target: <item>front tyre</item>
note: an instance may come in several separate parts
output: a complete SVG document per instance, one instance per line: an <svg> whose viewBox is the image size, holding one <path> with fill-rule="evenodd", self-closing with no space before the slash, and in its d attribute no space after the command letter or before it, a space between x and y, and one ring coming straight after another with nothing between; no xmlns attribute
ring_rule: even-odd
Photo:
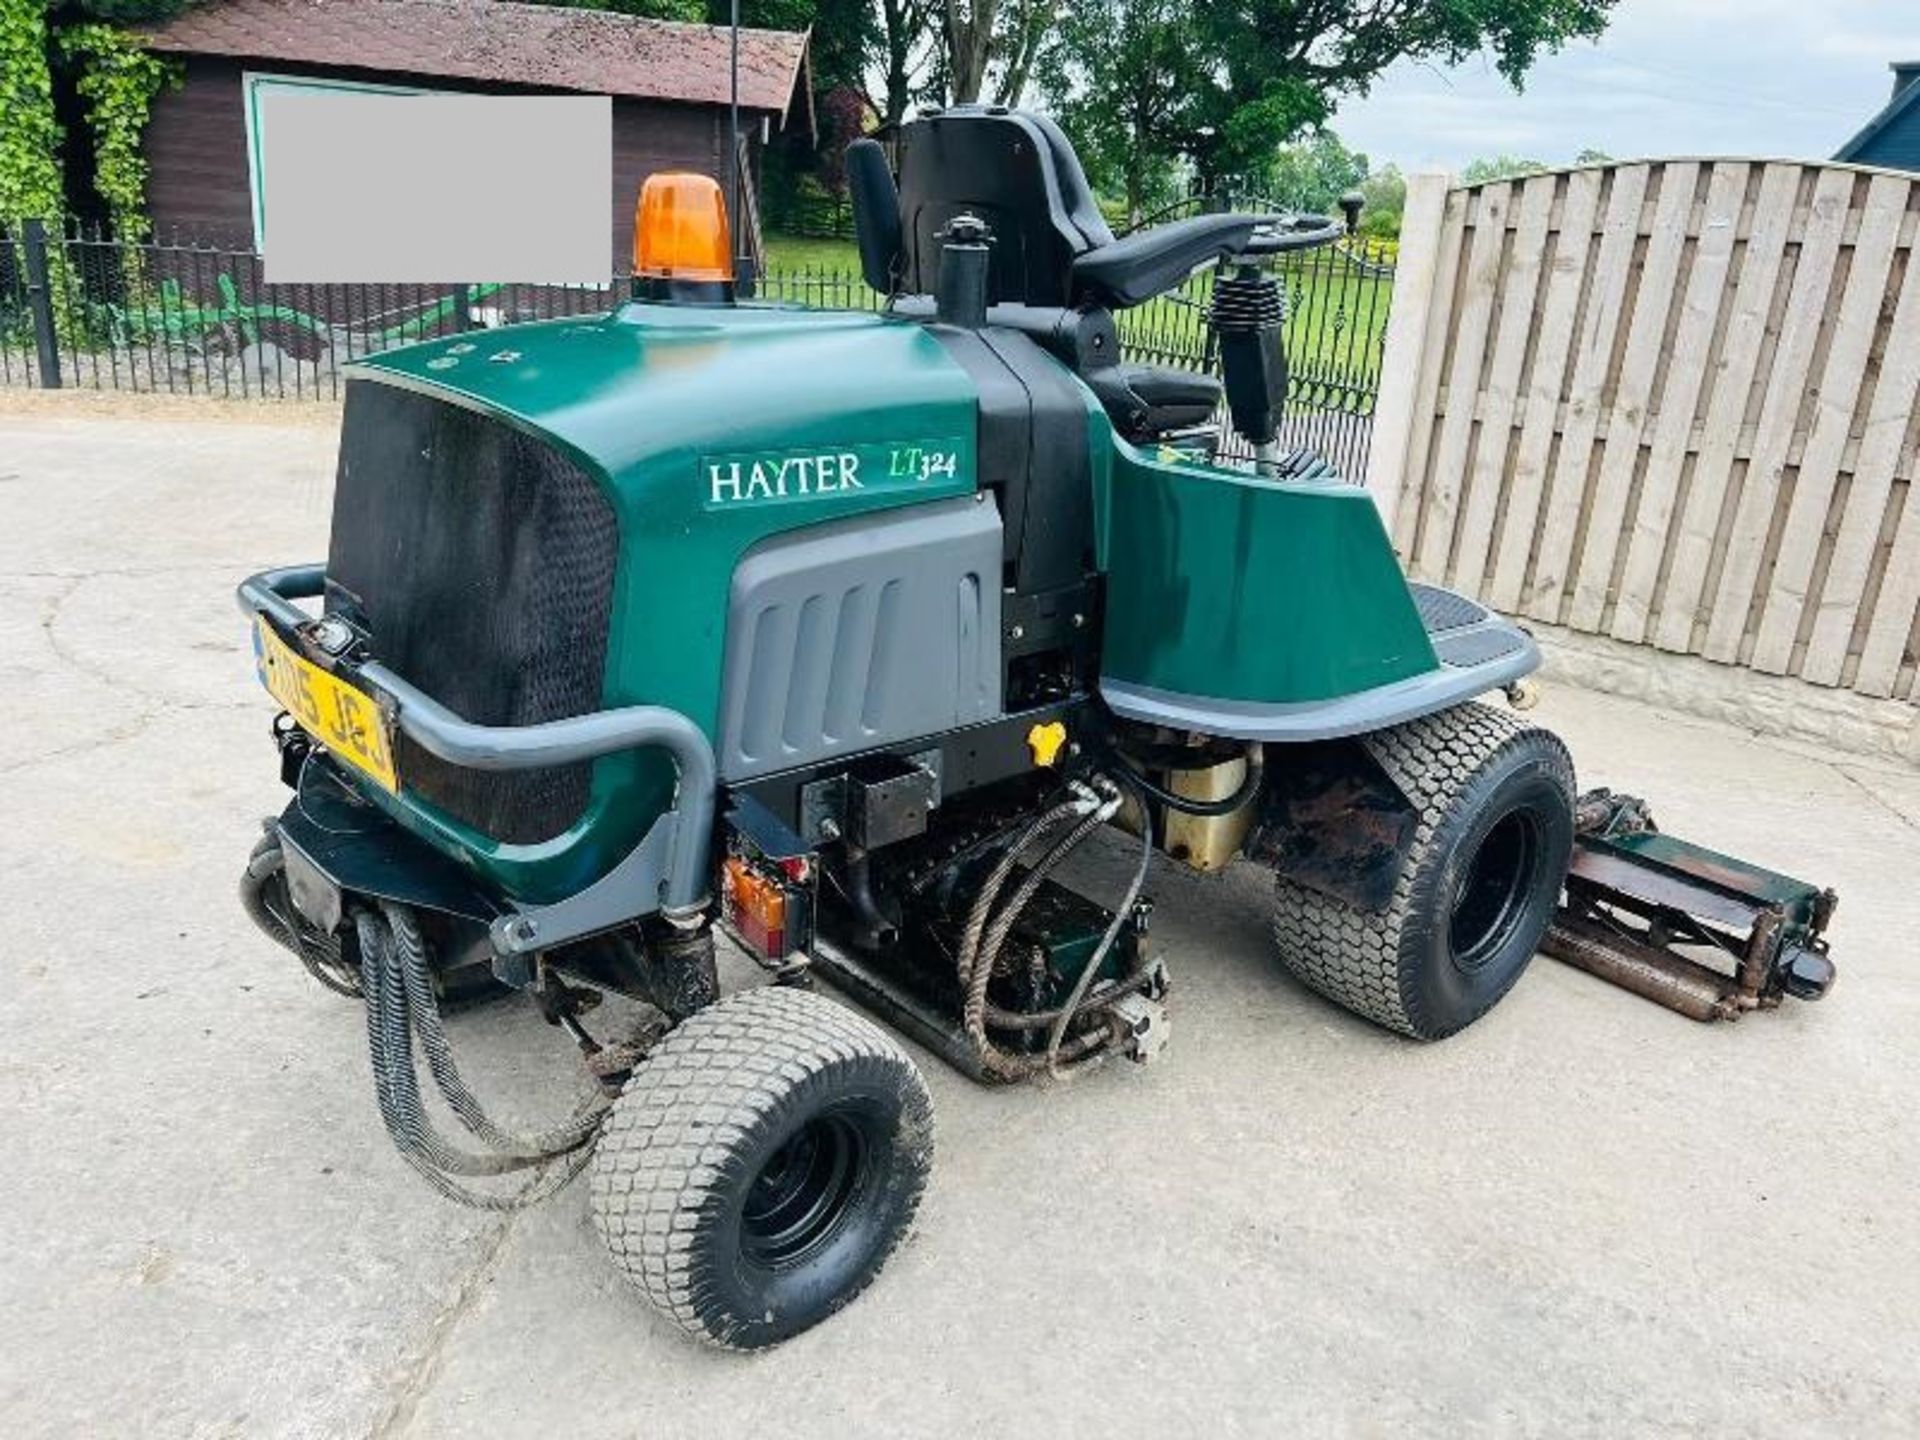
<svg viewBox="0 0 1920 1440"><path fill-rule="evenodd" d="M912 1060L877 1026L810 992L771 986L729 996L683 1022L641 1063L608 1116L591 1166L590 1195L595 1222L615 1264L659 1309L696 1338L741 1351L773 1345L823 1320L857 1295L875 1276L910 1226L931 1167L932 1101Z"/></svg>
<svg viewBox="0 0 1920 1440"><path fill-rule="evenodd" d="M1364 745L1417 809L1417 830L1390 904L1382 911L1363 910L1282 877L1277 880L1274 934L1283 963L1304 983L1352 1011L1416 1039L1439 1039L1459 1031L1492 1008L1523 973L1550 921L1561 891L1573 843L1574 771L1566 748L1556 735L1481 704L1468 704L1368 735Z"/></svg>
<svg viewBox="0 0 1920 1440"><path fill-rule="evenodd" d="M313 978L333 993L357 999L361 994L358 965L344 958L338 935L323 934L305 921L293 904L285 872L284 854L277 837L269 833L256 843L243 870L239 889L243 907L261 931L297 956Z"/></svg>

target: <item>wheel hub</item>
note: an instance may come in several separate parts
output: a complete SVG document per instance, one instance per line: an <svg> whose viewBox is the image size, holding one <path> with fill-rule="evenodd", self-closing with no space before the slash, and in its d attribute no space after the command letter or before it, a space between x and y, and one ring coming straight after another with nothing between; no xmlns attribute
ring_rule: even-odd
<svg viewBox="0 0 1920 1440"><path fill-rule="evenodd" d="M1450 916L1450 944L1455 966L1466 973L1480 969L1502 949L1525 910L1540 849L1539 829L1533 817L1521 809L1502 816L1480 840L1459 884Z"/></svg>
<svg viewBox="0 0 1920 1440"><path fill-rule="evenodd" d="M822 1247L838 1229L863 1183L871 1149L863 1130L847 1116L826 1113L807 1122L771 1156L751 1185L742 1211L742 1245L747 1257L768 1268L783 1268L799 1263Z"/></svg>

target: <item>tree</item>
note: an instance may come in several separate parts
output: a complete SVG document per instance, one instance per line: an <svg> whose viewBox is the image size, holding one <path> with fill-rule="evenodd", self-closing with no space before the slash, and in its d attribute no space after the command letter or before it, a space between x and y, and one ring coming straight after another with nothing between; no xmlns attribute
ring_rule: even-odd
<svg viewBox="0 0 1920 1440"><path fill-rule="evenodd" d="M878 34L871 0L740 0L740 16L743 27L811 32L810 63L815 90L823 94L844 86L860 87ZM732 0L692 0L690 16L674 16L726 27L731 18ZM686 0L617 0L616 8L630 9L632 13L647 13L641 6L682 5Z"/></svg>
<svg viewBox="0 0 1920 1440"><path fill-rule="evenodd" d="M808 13L802 24L788 28L811 28L810 63L815 88L824 93L847 87L864 94L870 65L880 45L879 17L873 0L802 0Z"/></svg>
<svg viewBox="0 0 1920 1440"><path fill-rule="evenodd" d="M150 54L139 35L104 23L83 23L60 30L56 49L73 69L73 85L94 142L92 188L104 205L117 236L124 240L144 239L150 232L146 189L150 171L141 144L154 100L164 91L179 84L184 70L179 60Z"/></svg>
<svg viewBox="0 0 1920 1440"><path fill-rule="evenodd" d="M1342 196L1360 187L1369 174L1368 156L1349 150L1334 131L1322 129L1301 140L1280 146L1264 180L1272 195L1287 207L1319 213L1334 213Z"/></svg>
<svg viewBox="0 0 1920 1440"><path fill-rule="evenodd" d="M883 123L891 125L902 121L913 98L913 92L926 63L926 43L930 21L930 0L879 0L879 32L880 62L884 79L880 110Z"/></svg>
<svg viewBox="0 0 1920 1440"><path fill-rule="evenodd" d="M7 119L0 126L0 233L11 233L18 222L32 218L56 220L64 210L63 180L58 157L62 132L54 111L52 79L48 59L46 18L43 0L0 0L0 104Z"/></svg>
<svg viewBox="0 0 1920 1440"><path fill-rule="evenodd" d="M1170 139L1165 147L1141 143L1143 137L1162 135L1162 122L1203 79L1198 70L1198 37L1190 0L1089 0L1075 5L1061 23L1048 52L1043 87L1061 124L1076 139L1076 147L1095 187L1124 194L1129 219L1137 224L1147 210L1172 197L1172 160L1180 145Z"/></svg>
<svg viewBox="0 0 1920 1440"><path fill-rule="evenodd" d="M996 46L997 80L994 93L995 103L1013 106L1020 104L1033 72L1057 22L1061 6L1058 0L1011 0L1002 13Z"/></svg>
<svg viewBox="0 0 1920 1440"><path fill-rule="evenodd" d="M1369 174L1360 186L1363 201L1360 228L1364 235L1377 239L1397 239L1400 234L1407 193L1407 181L1397 166L1389 164L1378 171Z"/></svg>
<svg viewBox="0 0 1920 1440"><path fill-rule="evenodd" d="M1549 168L1544 162L1532 159L1502 155L1472 160L1462 169L1458 178L1460 184L1468 186L1513 179L1544 172Z"/></svg>
<svg viewBox="0 0 1920 1440"><path fill-rule="evenodd" d="M1476 159L1468 163L1460 172L1459 183L1466 185L1477 185L1503 180L1512 180L1543 173L1553 167L1540 160L1502 155ZM1594 148L1584 148L1576 154L1572 163L1580 166L1608 164L1613 158L1605 152Z"/></svg>
<svg viewBox="0 0 1920 1440"><path fill-rule="evenodd" d="M992 55L992 43L1001 0L943 0L943 22L945 42L944 68L952 99L962 103L978 100Z"/></svg>
<svg viewBox="0 0 1920 1440"><path fill-rule="evenodd" d="M1068 19L1056 27L1042 69L1054 108L1083 141L1098 135L1105 150L1135 155L1128 204L1140 204L1139 177L1168 174L1183 160L1204 180L1262 167L1281 143L1327 121L1340 98L1365 91L1387 66L1404 57L1451 64L1484 52L1517 88L1537 58L1577 38L1600 35L1617 0L1207 0L1177 6L1169 0L1079 0ZM1155 71L1170 55L1177 60L1178 80Z"/></svg>
<svg viewBox="0 0 1920 1440"><path fill-rule="evenodd" d="M990 95L994 103L1018 105L1064 7L1061 0L933 0L939 5L938 48L930 67L935 97L957 103L972 103Z"/></svg>

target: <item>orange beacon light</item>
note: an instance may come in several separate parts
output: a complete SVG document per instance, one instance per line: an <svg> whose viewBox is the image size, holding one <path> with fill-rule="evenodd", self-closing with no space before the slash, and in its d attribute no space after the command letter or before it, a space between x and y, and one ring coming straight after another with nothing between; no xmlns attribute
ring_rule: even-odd
<svg viewBox="0 0 1920 1440"><path fill-rule="evenodd" d="M633 249L633 273L636 291L644 288L652 298L731 299L732 266L730 226L721 187L713 178L699 173L663 172L646 177L636 209ZM727 287L722 294L706 288L717 284Z"/></svg>

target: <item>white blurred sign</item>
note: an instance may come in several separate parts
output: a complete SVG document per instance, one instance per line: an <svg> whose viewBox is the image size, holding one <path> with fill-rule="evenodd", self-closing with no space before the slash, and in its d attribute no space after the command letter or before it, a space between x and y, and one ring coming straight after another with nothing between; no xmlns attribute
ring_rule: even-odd
<svg viewBox="0 0 1920 1440"><path fill-rule="evenodd" d="M256 235L268 283L433 283L453 281L605 283L611 268L611 101L605 96L502 96L423 92L294 77L246 76L248 136Z"/></svg>

